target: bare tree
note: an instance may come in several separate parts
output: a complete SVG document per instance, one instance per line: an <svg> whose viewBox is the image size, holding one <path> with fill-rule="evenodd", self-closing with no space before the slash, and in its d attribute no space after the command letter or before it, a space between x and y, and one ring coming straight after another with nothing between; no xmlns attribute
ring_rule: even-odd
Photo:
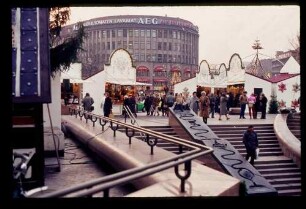
<svg viewBox="0 0 306 209"><path fill-rule="evenodd" d="M293 48L293 51L295 51L296 55L295 57L298 63L300 63L300 33L298 33L295 37L290 40L289 41L289 42Z"/></svg>

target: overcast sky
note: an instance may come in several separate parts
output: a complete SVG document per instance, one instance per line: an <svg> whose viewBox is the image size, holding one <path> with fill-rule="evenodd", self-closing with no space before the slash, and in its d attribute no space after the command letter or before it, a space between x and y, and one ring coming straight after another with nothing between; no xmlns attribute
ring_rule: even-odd
<svg viewBox="0 0 306 209"><path fill-rule="evenodd" d="M251 47L257 38L259 39L264 49L259 51L263 54L273 57L275 56L275 52L279 50L284 51L293 49L289 41L293 39L300 33L300 6L286 5L283 6L192 6L142 7L71 7L71 19L69 23L74 23L81 21L88 20L92 18L117 15L152 15L174 17L178 17L190 21L199 28L199 61L206 60L211 64L228 63L230 58L233 53L238 53L244 61L248 61L254 57L250 56L256 53ZM263 56L260 58L268 58Z"/></svg>

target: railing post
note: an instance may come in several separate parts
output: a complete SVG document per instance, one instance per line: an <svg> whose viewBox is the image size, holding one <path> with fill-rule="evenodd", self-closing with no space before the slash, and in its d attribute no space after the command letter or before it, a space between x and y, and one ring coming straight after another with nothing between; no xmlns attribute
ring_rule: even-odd
<svg viewBox="0 0 306 209"><path fill-rule="evenodd" d="M176 165L175 168L175 173L177 177L181 180L180 189L181 187L181 192L185 193L185 181L190 177L191 173L191 160L184 162L185 167L184 168L185 174L183 177L179 172L179 165Z"/></svg>

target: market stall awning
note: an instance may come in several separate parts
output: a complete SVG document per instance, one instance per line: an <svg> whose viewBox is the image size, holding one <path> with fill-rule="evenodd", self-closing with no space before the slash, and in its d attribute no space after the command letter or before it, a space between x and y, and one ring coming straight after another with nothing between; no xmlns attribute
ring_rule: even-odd
<svg viewBox="0 0 306 209"><path fill-rule="evenodd" d="M138 66L136 69L136 70L141 71L149 71L149 68L145 66Z"/></svg>
<svg viewBox="0 0 306 209"><path fill-rule="evenodd" d="M116 84L121 85L136 86L149 86L153 85L149 83L145 83L133 81L118 81L112 80L114 81L108 81L108 83Z"/></svg>
<svg viewBox="0 0 306 209"><path fill-rule="evenodd" d="M155 68L154 66L154 71L164 71L164 67L162 66L156 66Z"/></svg>

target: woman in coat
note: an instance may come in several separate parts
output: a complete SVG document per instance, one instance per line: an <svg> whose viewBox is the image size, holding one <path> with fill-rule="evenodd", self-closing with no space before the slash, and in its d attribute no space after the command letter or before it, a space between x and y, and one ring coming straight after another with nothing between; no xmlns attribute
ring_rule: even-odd
<svg viewBox="0 0 306 209"><path fill-rule="evenodd" d="M209 113L210 101L208 96L206 96L206 92L202 90L201 95L199 102L200 100L200 112L199 116L203 118L203 121L206 125L207 123L207 118L209 117Z"/></svg>
<svg viewBox="0 0 306 209"><path fill-rule="evenodd" d="M228 116L227 103L228 99L226 95L224 94L226 93L222 93L220 99L220 109L219 120L223 120L221 119L222 115L225 115L227 120L230 119Z"/></svg>

